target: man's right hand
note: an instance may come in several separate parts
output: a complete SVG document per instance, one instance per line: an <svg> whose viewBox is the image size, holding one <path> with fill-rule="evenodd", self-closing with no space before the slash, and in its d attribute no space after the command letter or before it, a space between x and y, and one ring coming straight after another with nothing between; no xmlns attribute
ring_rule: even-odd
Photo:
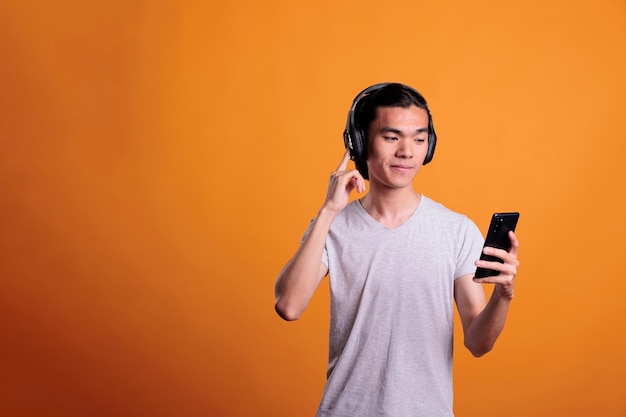
<svg viewBox="0 0 626 417"><path fill-rule="evenodd" d="M355 189L359 193L366 191L365 181L357 169L346 170L350 156L350 152L347 148L336 171L333 172L330 177L327 195L324 207L336 212L341 211L349 202L350 193Z"/></svg>

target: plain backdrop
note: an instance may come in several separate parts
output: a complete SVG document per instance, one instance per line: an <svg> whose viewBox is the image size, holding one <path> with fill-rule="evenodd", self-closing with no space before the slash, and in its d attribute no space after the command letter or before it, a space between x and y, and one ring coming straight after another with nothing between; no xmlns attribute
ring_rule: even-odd
<svg viewBox="0 0 626 417"><path fill-rule="evenodd" d="M462 417L625 416L626 337L624 291L624 201L626 118L626 3L622 0L440 1L171 1L3 0L0 11L0 416L145 416L286 417L314 415L325 380L328 321L328 293L326 280L299 322L283 323L273 311L273 283L325 198L328 174L337 166L343 152L342 133L351 101L360 90L376 82L395 81L411 84L428 98L439 139L434 161L419 173L415 189L472 218L484 233L492 212L519 210L520 267L515 297L506 327L493 352L477 360L463 348L458 319L455 334L455 413Z"/></svg>

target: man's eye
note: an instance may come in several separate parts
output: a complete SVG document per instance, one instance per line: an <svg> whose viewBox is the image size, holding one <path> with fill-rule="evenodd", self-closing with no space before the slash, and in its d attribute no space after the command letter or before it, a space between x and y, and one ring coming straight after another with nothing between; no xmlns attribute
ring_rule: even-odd
<svg viewBox="0 0 626 417"><path fill-rule="evenodd" d="M393 136L384 136L384 139L389 141L393 141L398 139L397 137Z"/></svg>
<svg viewBox="0 0 626 417"><path fill-rule="evenodd" d="M426 141L427 140L422 138L418 138L414 140L417 141L415 142L422 143Z"/></svg>

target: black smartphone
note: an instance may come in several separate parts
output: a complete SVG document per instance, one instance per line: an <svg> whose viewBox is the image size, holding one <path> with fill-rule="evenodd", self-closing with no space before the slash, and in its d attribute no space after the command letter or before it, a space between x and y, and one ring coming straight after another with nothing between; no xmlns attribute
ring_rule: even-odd
<svg viewBox="0 0 626 417"><path fill-rule="evenodd" d="M514 232L519 218L519 212L510 212L506 213L497 213L493 214L485 240L484 247L488 246L509 251L511 245L508 234L509 230ZM482 268L478 267L474 276L477 278L482 278L499 275L499 272L494 270ZM480 258L481 260L504 262L502 259L482 253Z"/></svg>

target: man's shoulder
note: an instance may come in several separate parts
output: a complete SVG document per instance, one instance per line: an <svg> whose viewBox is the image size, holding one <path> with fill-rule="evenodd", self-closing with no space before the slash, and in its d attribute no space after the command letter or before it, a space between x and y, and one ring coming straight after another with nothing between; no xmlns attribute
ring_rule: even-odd
<svg viewBox="0 0 626 417"><path fill-rule="evenodd" d="M474 221L466 215L451 209L442 204L426 198L425 211L430 213L426 216L422 220L430 225L429 231L435 229L440 236L445 236L456 239L461 237L468 238L477 243L482 245L482 236L480 231Z"/></svg>
<svg viewBox="0 0 626 417"><path fill-rule="evenodd" d="M469 219L466 215L449 208L443 204L434 200L427 196L423 195L422 200L423 209L433 215L457 219Z"/></svg>

